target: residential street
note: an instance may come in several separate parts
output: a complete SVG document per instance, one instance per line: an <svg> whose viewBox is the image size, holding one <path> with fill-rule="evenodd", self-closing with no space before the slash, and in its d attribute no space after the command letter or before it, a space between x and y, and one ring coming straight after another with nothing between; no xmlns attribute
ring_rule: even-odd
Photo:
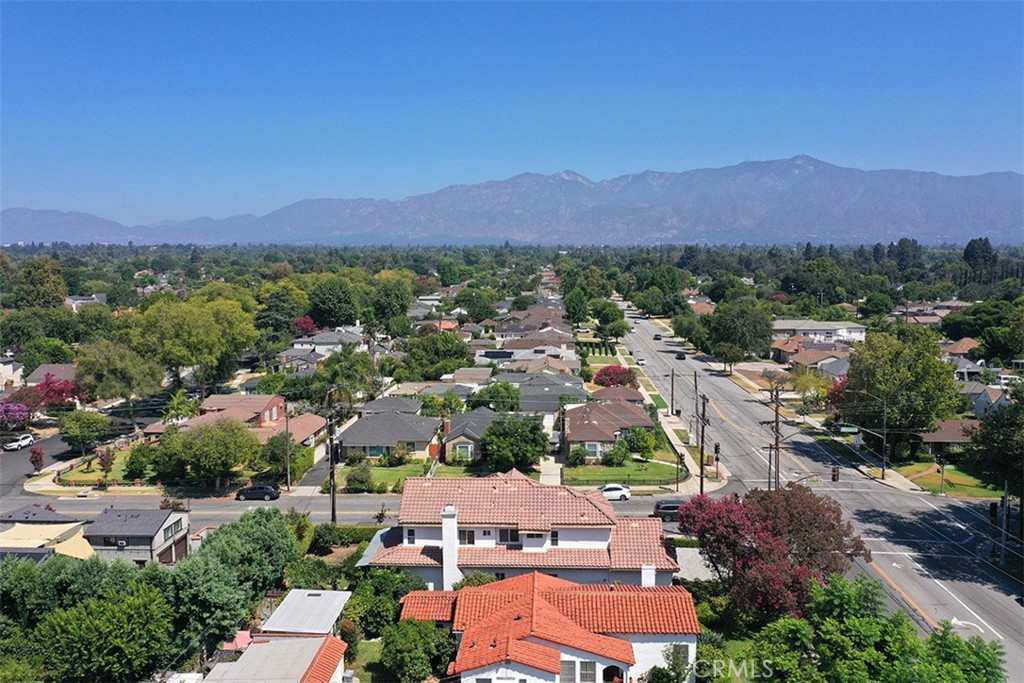
<svg viewBox="0 0 1024 683"><path fill-rule="evenodd" d="M781 482L803 480L817 492L834 497L872 551L872 562L861 567L882 581L893 601L903 606L920 625L934 627L940 620L950 620L963 636L979 635L988 640L996 639L1007 649L1007 670L1024 670L1024 608L1019 601L1021 585L979 556L991 547L988 503L963 502L923 493L907 493L870 479L790 425L782 425ZM763 423L773 419L773 409L722 374L720 363L709 364L690 356L684 361L674 359L679 345L666 334L666 341L653 342L653 333L665 333L648 320L633 319L636 331L623 339L627 347L646 359L645 372L668 402L670 395L671 370L675 370L675 401L686 422L694 407L693 375L697 372L699 392L708 396L706 440L707 450L716 441L721 444L722 461L731 473L730 483L715 496L765 486L768 470L766 449L773 435ZM839 482L830 482L830 466L840 465Z"/></svg>

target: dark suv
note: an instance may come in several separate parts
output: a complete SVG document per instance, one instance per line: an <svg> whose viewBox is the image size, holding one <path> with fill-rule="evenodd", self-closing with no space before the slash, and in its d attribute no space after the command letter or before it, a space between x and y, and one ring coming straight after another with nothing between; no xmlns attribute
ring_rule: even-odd
<svg viewBox="0 0 1024 683"><path fill-rule="evenodd" d="M277 486L262 484L260 485L255 485L243 488L238 491L236 495L236 500L244 501L245 500L257 500L261 499L267 501L273 500L280 497L280 491Z"/></svg>
<svg viewBox="0 0 1024 683"><path fill-rule="evenodd" d="M659 518L665 522L679 522L679 507L685 503L685 501L673 500L660 500L655 503L653 516Z"/></svg>

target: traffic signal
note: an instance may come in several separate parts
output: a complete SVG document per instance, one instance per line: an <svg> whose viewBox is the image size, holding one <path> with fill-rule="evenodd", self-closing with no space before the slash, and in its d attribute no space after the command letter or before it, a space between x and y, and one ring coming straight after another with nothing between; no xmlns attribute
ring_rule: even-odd
<svg viewBox="0 0 1024 683"><path fill-rule="evenodd" d="M716 456L719 456L721 451L721 447L719 442L715 442L714 445L714 452Z"/></svg>
<svg viewBox="0 0 1024 683"><path fill-rule="evenodd" d="M839 471L840 471L838 466L831 466L831 482L839 482Z"/></svg>

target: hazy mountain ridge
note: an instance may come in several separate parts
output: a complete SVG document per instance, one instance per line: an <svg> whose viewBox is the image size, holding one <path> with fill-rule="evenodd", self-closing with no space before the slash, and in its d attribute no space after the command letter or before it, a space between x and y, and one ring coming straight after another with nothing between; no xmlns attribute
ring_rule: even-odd
<svg viewBox="0 0 1024 683"><path fill-rule="evenodd" d="M5 209L0 216L2 242L34 241L170 243L240 243L263 242L346 244L388 243L411 244L521 242L547 244L648 244L678 242L753 243L831 242L836 244L887 242L898 236L913 237L924 243L962 242L972 237L989 237L994 243L1024 243L1024 175L1007 172L958 177L928 172L892 170L866 171L835 166L804 155L785 160L747 162L724 168L669 172L646 171L596 182L569 170L549 175L526 173L504 180L452 186L401 200L355 199L306 199L260 216L240 215L222 219L203 217L185 221L163 221L143 226L127 226L90 214L18 208Z"/></svg>

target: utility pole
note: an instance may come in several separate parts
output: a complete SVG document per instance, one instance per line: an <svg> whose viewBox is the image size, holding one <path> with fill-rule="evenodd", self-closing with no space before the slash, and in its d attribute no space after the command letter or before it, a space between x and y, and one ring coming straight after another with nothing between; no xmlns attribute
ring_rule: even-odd
<svg viewBox="0 0 1024 683"><path fill-rule="evenodd" d="M780 487L780 436L781 432L780 427L780 407L781 403L780 396L780 387L776 386L773 392L774 414L774 431L775 471L774 475L775 477L774 484L777 491Z"/></svg>
<svg viewBox="0 0 1024 683"><path fill-rule="evenodd" d="M675 416L675 402L674 398L675 394L675 370L673 367L671 370L670 393L670 415Z"/></svg>
<svg viewBox="0 0 1024 683"><path fill-rule="evenodd" d="M331 524L337 524L336 497L335 448L336 448L333 403L333 386L327 391L328 425L328 432L329 480L331 507Z"/></svg>
<svg viewBox="0 0 1024 683"><path fill-rule="evenodd" d="M1004 480L1004 494L1002 500L1002 513L1000 523L1000 533L1001 537L1000 550L1000 565L1005 567L1006 561L1006 551L1008 528L1009 498L1008 481Z"/></svg>
<svg viewBox="0 0 1024 683"><path fill-rule="evenodd" d="M289 416L287 404L287 401L284 402L285 423L286 445L285 461L286 467L286 488L289 492L291 489L290 461L291 459L291 435L289 426Z"/></svg>
<svg viewBox="0 0 1024 683"><path fill-rule="evenodd" d="M704 483L705 479L704 472L705 457L704 453L705 437L705 430L708 423L706 415L706 411L708 400L708 396L701 394L700 398L702 405L700 417L700 428L699 451L700 463L699 461L700 483L699 494L704 496Z"/></svg>

